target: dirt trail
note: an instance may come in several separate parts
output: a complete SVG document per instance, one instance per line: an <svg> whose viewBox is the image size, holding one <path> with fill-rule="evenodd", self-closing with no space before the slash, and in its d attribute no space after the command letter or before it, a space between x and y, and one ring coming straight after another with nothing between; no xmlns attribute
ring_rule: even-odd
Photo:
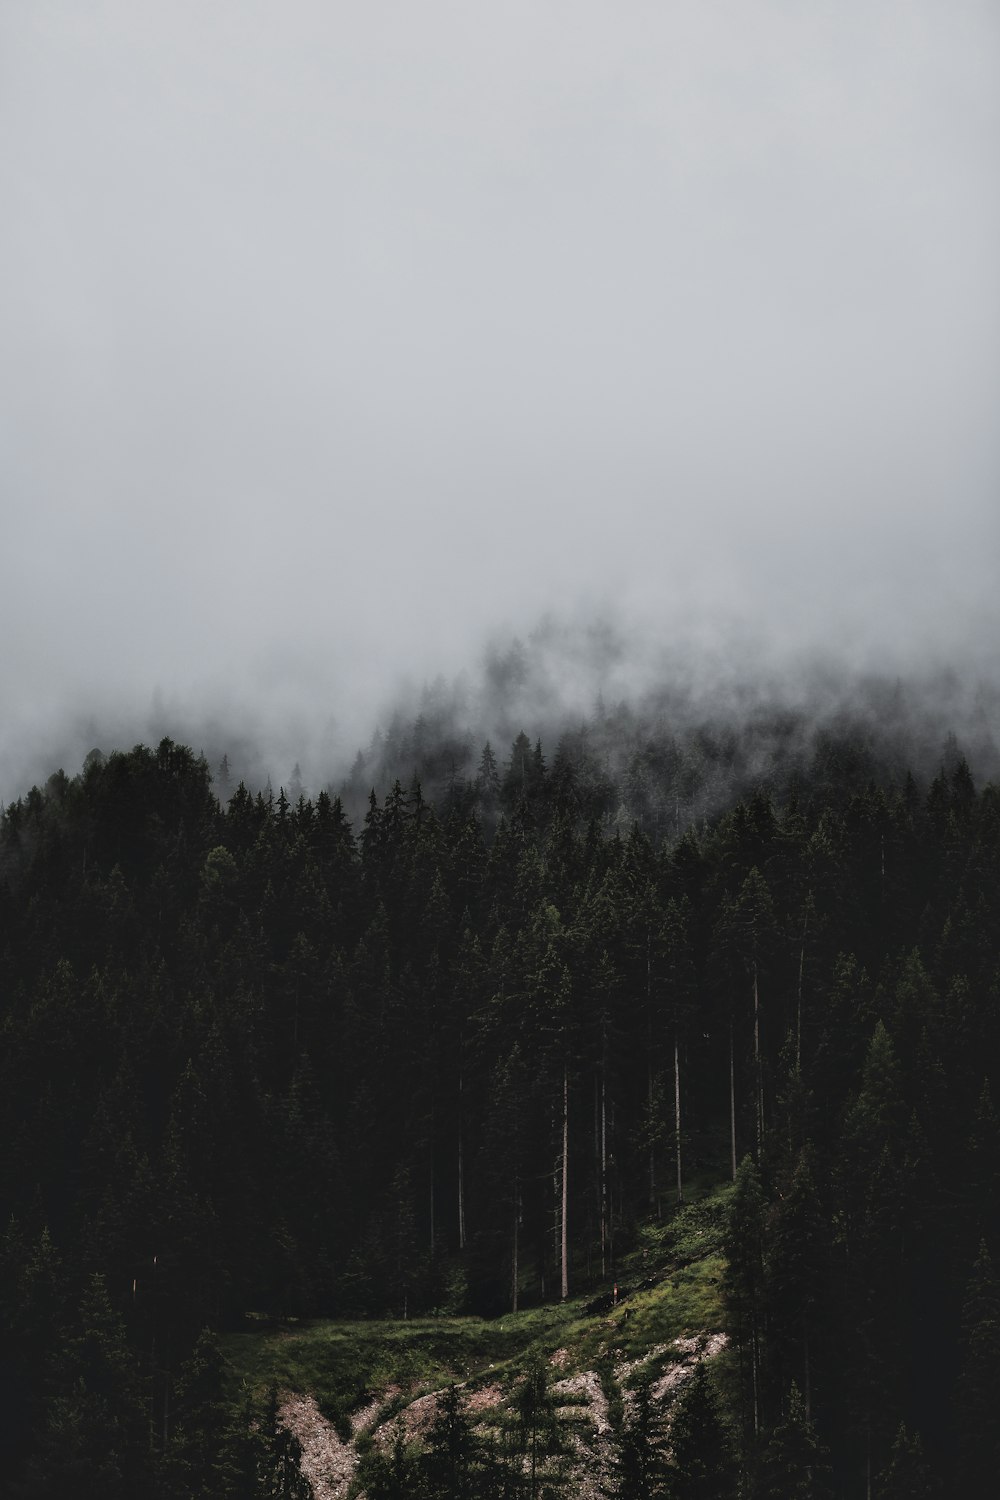
<svg viewBox="0 0 1000 1500"><path fill-rule="evenodd" d="M400 1386L393 1386L351 1416L352 1441L344 1443L311 1396L285 1394L279 1408L280 1422L297 1437L302 1449L302 1471L312 1485L317 1500L345 1500L358 1466L355 1440L367 1431L381 1451L389 1449L400 1426L407 1442L425 1440L437 1414L441 1390L415 1396L394 1415L378 1421L389 1399L401 1394ZM596 1370L587 1370L556 1380L550 1387L562 1424L568 1450L563 1461L571 1472L574 1494L581 1500L599 1500L612 1483L616 1453L607 1397ZM622 1395L627 1424L634 1410L635 1395L625 1384L645 1365L670 1357L650 1389L656 1404L666 1406L702 1360L715 1358L727 1346L728 1338L723 1332L705 1336L678 1338L671 1343L655 1346L639 1359L618 1361L613 1374ZM493 1383L469 1395L467 1409L473 1420L511 1400L498 1383ZM549 1361L557 1369L568 1363L568 1352L560 1349Z"/></svg>
<svg viewBox="0 0 1000 1500"><path fill-rule="evenodd" d="M312 1486L316 1500L344 1500L357 1467L358 1459L352 1445L343 1442L332 1425L321 1413L315 1400L310 1396L286 1393L279 1404L279 1420L297 1439L302 1448L301 1470Z"/></svg>

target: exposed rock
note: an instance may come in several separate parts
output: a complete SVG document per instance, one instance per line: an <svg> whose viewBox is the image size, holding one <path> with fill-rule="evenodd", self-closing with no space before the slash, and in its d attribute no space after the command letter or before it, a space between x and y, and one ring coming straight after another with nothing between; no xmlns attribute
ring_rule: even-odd
<svg viewBox="0 0 1000 1500"><path fill-rule="evenodd" d="M598 1434L604 1436L610 1429L608 1403L596 1371L588 1370L554 1383L551 1389L553 1396L584 1396L586 1415ZM565 1406L558 1409L558 1416L563 1417L569 1415L575 1417L579 1408Z"/></svg>

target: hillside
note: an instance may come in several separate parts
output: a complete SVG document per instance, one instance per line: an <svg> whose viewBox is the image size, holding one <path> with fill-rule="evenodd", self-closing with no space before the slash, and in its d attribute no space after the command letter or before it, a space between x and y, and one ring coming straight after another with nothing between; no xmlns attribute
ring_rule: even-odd
<svg viewBox="0 0 1000 1500"><path fill-rule="evenodd" d="M10 1493L218 1500L297 1493L298 1457L267 1388L313 1399L343 1439L357 1411L429 1395L452 1375L498 1386L500 1452L514 1446L506 1407L600 1388L615 1413L614 1364L650 1352L653 1382L665 1379L678 1339L725 1331L733 1343L709 1386L691 1377L702 1408L691 1462L707 1462L724 1422L736 1460L723 1491L776 1500L798 1483L887 1497L905 1465L987 1495L994 1462L991 1409L1000 1374L995 1258L1000 1248L1000 1139L994 1089L1000 1070L1000 797L977 782L954 740L928 780L845 733L743 794L737 776L716 812L655 836L594 804L589 751L568 738L554 754L522 732L505 759L483 751L478 779L431 798L417 781L372 793L359 828L337 798L254 794L241 784L220 804L205 761L173 742L90 758L77 778L58 773L5 810L0 827L0 1152L3 1428ZM619 1284L658 1277L620 1309L580 1313ZM483 1497L514 1472L509 1466L476 1482ZM234 1387L220 1337L251 1385ZM695 1240L699 1212L715 1215L704 1247ZM650 1446L627 1439L633 1468Z"/></svg>
<svg viewBox="0 0 1000 1500"><path fill-rule="evenodd" d="M529 1468L529 1453L520 1451L518 1401L533 1368L543 1368L558 1436L539 1467L538 1486L595 1499L614 1492L621 1476L623 1439L635 1426L636 1387L647 1381L657 1418L667 1419L699 1360L711 1360L717 1387L726 1391L733 1382L732 1360L720 1359L729 1344L721 1284L721 1246L732 1188L723 1187L669 1213L666 1222L641 1225L636 1248L623 1259L617 1271L617 1292L519 1312L488 1320L438 1313L405 1321L293 1323L230 1335L224 1342L233 1377L260 1391L276 1387L281 1419L302 1446L301 1466L318 1500L341 1500L363 1493L375 1459L388 1456L401 1433L414 1463L427 1456L430 1435L450 1386L457 1388L475 1440L504 1454L516 1473Z"/></svg>

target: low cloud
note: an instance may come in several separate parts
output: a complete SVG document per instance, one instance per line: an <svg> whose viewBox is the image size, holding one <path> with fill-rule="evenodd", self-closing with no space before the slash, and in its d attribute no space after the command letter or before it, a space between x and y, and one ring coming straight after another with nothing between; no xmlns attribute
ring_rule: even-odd
<svg viewBox="0 0 1000 1500"><path fill-rule="evenodd" d="M5 522L0 796L9 797L87 744L166 732L196 740L252 739L275 774L298 758L318 767L348 754L411 685L478 671L489 639L528 638L547 613L577 642L595 644L604 618L627 648L613 670L567 646L552 658L553 691L575 703L608 671L633 693L667 669L702 680L778 677L789 691L801 657L834 659L845 673L987 676L998 626L1000 265L1000 21L987 3L790 8L773 0L711 6L510 5L489 14L459 4L273 7L103 4L82 10L66 1L0 16L0 318L0 468Z"/></svg>

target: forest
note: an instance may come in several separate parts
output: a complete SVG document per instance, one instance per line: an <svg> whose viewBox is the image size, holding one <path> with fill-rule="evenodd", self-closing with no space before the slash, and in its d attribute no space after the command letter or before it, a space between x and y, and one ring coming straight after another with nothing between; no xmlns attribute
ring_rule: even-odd
<svg viewBox="0 0 1000 1500"><path fill-rule="evenodd" d="M641 1392L618 1428L612 1495L644 1497L987 1497L1000 1467L996 1404L1000 1389L1000 790L973 772L954 738L927 750L847 723L793 736L789 722L692 726L682 735L606 715L550 741L521 731L507 745L457 745L426 719L407 723L327 789L254 787L174 741L89 756L79 776L58 772L4 809L0 831L0 1489L15 1500L308 1496L295 1438L277 1418L277 1394L232 1380L225 1340L244 1329L465 1314L491 1320L576 1299L603 1307L645 1224L667 1223L699 1183L727 1185L723 1284L728 1354L697 1372L665 1418ZM533 1448L548 1401L544 1368L526 1367L506 1441L478 1436L452 1388L421 1451L397 1448L367 1469L368 1496L539 1496L573 1491L537 1477Z"/></svg>

